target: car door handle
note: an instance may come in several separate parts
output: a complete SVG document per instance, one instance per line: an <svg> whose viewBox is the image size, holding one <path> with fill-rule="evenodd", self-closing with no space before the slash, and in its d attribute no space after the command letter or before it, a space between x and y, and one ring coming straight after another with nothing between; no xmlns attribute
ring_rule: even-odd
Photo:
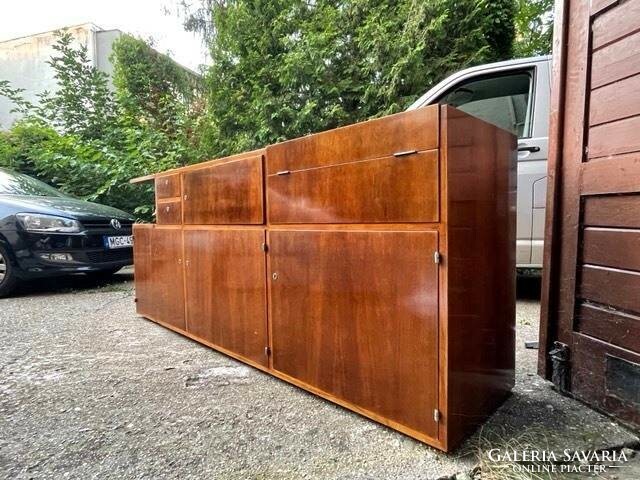
<svg viewBox="0 0 640 480"><path fill-rule="evenodd" d="M518 152L529 152L533 153L538 152L542 149L541 148L537 146L524 146L518 148Z"/></svg>

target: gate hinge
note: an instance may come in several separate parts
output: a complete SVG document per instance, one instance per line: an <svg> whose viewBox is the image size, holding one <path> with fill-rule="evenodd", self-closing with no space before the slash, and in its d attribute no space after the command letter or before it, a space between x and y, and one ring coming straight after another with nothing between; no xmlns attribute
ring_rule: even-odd
<svg viewBox="0 0 640 480"><path fill-rule="evenodd" d="M434 254L434 263L436 264L440 264L441 262L442 257L439 251L435 251Z"/></svg>
<svg viewBox="0 0 640 480"><path fill-rule="evenodd" d="M439 422L441 417L440 411L438 409L434 409L433 417L435 422Z"/></svg>
<svg viewBox="0 0 640 480"><path fill-rule="evenodd" d="M267 252L268 250L268 245L266 243L262 243L261 246L261 248L263 252Z"/></svg>
<svg viewBox="0 0 640 480"><path fill-rule="evenodd" d="M271 349L268 345L266 348L265 346L265 354L267 357L271 355Z"/></svg>

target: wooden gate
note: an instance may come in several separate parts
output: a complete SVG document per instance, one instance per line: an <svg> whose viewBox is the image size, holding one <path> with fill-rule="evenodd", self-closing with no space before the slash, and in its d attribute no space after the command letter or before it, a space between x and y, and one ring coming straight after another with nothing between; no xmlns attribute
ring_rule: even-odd
<svg viewBox="0 0 640 480"><path fill-rule="evenodd" d="M554 78L551 121L548 200L545 247L539 373L555 382L559 388L631 424L640 425L640 0L574 0L558 3L554 44Z"/></svg>

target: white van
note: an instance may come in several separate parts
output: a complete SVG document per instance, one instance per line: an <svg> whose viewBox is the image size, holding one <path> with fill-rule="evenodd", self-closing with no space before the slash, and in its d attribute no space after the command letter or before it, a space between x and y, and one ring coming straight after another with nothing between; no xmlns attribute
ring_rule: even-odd
<svg viewBox="0 0 640 480"><path fill-rule="evenodd" d="M512 132L518 136L517 225L517 268L525 270L542 268L548 146L549 103L551 79L551 56L545 56L505 61L466 69L450 76L431 89L410 106L410 110L437 103L449 104L466 112Z"/></svg>

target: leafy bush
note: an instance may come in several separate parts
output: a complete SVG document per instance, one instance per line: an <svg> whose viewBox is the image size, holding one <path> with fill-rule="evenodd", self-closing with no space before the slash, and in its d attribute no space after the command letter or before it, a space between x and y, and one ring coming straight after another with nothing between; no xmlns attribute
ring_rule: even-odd
<svg viewBox="0 0 640 480"><path fill-rule="evenodd" d="M205 0L204 10L198 10L187 19L187 26L208 35L212 64L205 75L208 109L201 137L207 150L219 154L228 154L370 118L403 110L431 85L453 72L470 65L510 58L514 32L513 18L515 11L514 0L401 0L394 2L379 0L316 1L290 0Z"/></svg>
<svg viewBox="0 0 640 480"><path fill-rule="evenodd" d="M190 143L193 120L189 116L188 104L196 98L197 89L185 79L183 71L167 58L156 53L142 41L125 36L116 41L114 51L116 92L112 94L105 75L91 66L85 48L73 48L70 35L62 34L54 48L56 53L50 62L60 89L52 93L42 92L38 106L22 100L20 92L4 82L0 84L0 93L12 99L25 117L14 125L11 130L0 134L0 165L32 175L55 186L65 193L84 199L107 204L133 212L143 218L150 219L153 209L152 186L132 186L127 182L131 178L186 164L194 160L195 151ZM161 91L157 97L144 96L141 92L149 89L131 77L141 72L151 75ZM176 95L178 89L186 89L188 84L188 94ZM157 63L163 71L153 70Z"/></svg>

